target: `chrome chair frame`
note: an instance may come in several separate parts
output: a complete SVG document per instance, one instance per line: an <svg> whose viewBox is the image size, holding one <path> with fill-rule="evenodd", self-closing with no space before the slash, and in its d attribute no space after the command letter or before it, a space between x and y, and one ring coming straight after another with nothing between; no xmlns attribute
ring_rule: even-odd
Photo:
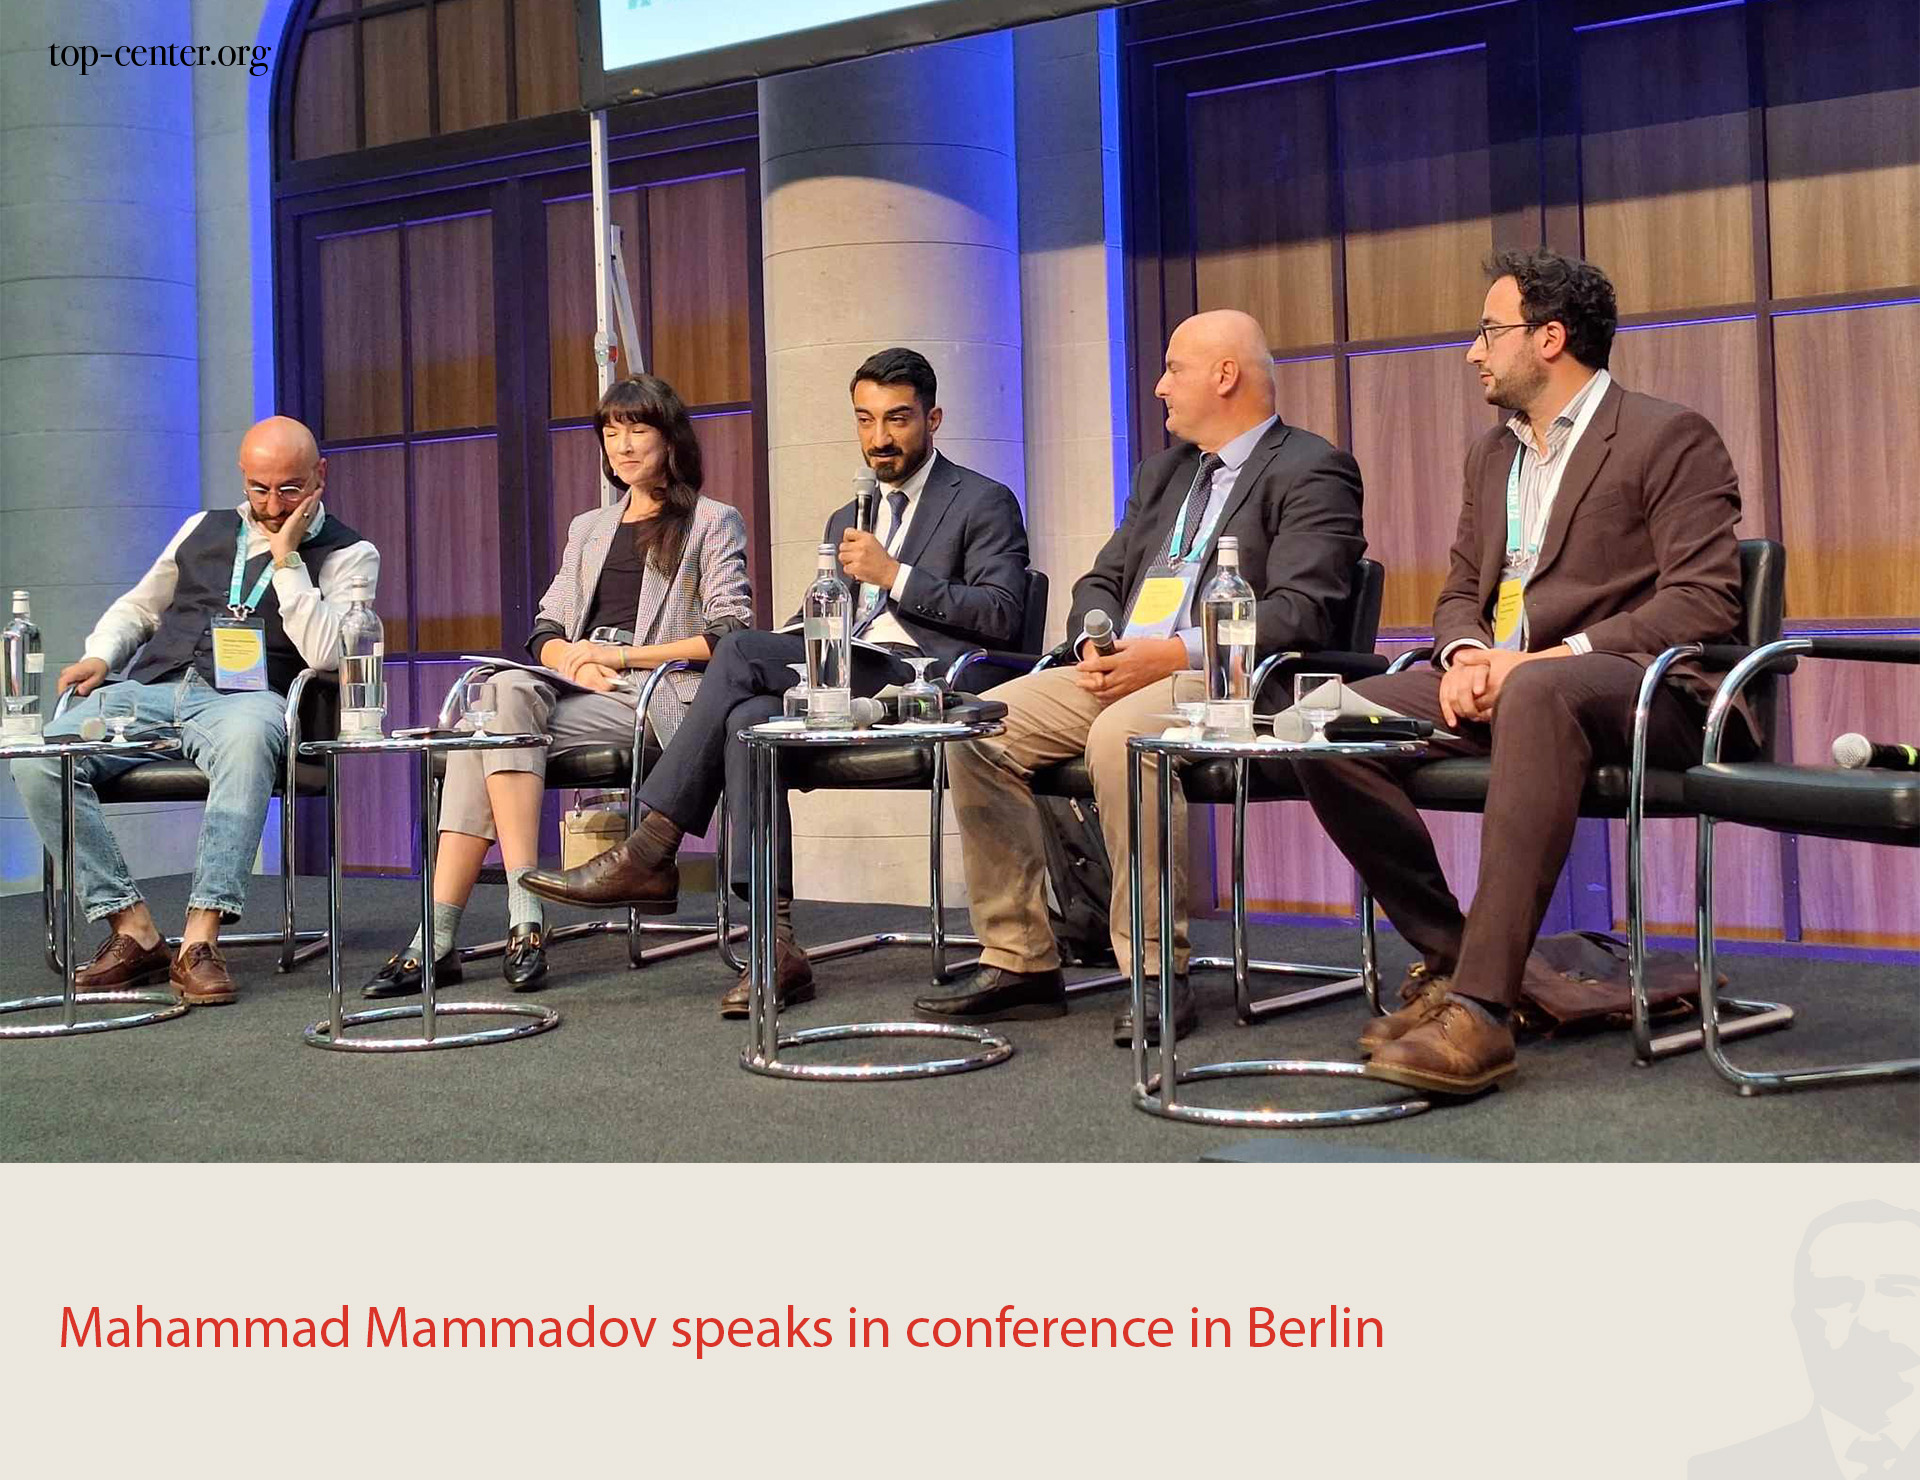
<svg viewBox="0 0 1920 1480"><path fill-rule="evenodd" d="M1683 658L1703 655L1730 660L1747 650L1690 643L1665 650L1648 666L1636 696L1630 754L1626 826L1627 830L1626 893L1628 924L1632 1040L1636 1065L1646 1067L1662 1059L1703 1047L1705 1026L1655 1035L1646 989L1647 937L1644 851L1649 767L1647 750L1652 704L1672 665ZM1793 1009L1780 1003L1730 997L1722 1004L1738 1016L1718 1029L1725 1037L1741 1037L1791 1026ZM1431 645L1410 649L1389 664L1388 672L1396 674L1433 655ZM1371 927L1376 907L1373 897L1362 881L1360 909ZM1676 819L1691 814L1671 813Z"/></svg>
<svg viewBox="0 0 1920 1480"><path fill-rule="evenodd" d="M1744 1095L1788 1091L1821 1084L1869 1082L1920 1075L1920 1057L1767 1071L1737 1067L1725 1056L1722 1041L1737 1035L1718 1019L1723 1004L1717 993L1713 917L1715 815L1696 813L1696 959L1700 983L1703 1045L1712 1067ZM1707 713L1701 766L1717 765L1732 704L1754 679L1768 670L1797 663L1802 658L1914 663L1920 660L1920 643L1896 649L1870 638L1789 637L1761 646L1737 663L1722 682Z"/></svg>
<svg viewBox="0 0 1920 1480"><path fill-rule="evenodd" d="M629 969L698 952L718 943L727 959L732 960L731 940L745 936L745 926L732 926L725 909L729 841L723 826L718 842L719 906L716 923L680 920L643 920L636 910L626 909L624 921L618 916L558 926L544 934L547 947L572 940L608 934L625 934ZM682 659L663 664L650 671L642 683L636 705L626 792L631 836L638 793L646 774L645 744L649 731L648 712L658 687L669 673L704 670L705 663ZM435 721L440 728L452 729L458 721L463 684L502 669L498 664L476 664L460 673L448 691ZM462 962L504 956L510 945L504 938L461 949ZM678 939L650 948L642 946L645 935L669 935Z"/></svg>
<svg viewBox="0 0 1920 1480"><path fill-rule="evenodd" d="M281 802L281 848L282 922L280 931L223 933L219 941L223 948L266 946L279 947L277 971L284 974L328 949L329 932L297 929L295 871L298 802L297 769L300 742L313 737L301 734L300 709L311 681L335 682L335 675L311 667L303 669L290 684L285 711L287 738L284 772L277 793ZM56 937L56 884L51 854L43 852L43 908L46 964L56 973L64 970ZM70 688L61 690L53 715L57 719L64 713L74 694ZM165 943L176 949L181 942L179 936L168 936Z"/></svg>

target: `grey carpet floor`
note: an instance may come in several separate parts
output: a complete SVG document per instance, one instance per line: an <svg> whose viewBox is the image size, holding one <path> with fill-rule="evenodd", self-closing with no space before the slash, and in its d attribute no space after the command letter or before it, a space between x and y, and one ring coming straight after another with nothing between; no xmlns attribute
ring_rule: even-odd
<svg viewBox="0 0 1920 1480"><path fill-rule="evenodd" d="M889 1084L817 1084L767 1080L737 1067L746 1027L719 1019L715 1000L731 979L712 951L628 971L620 941L602 936L555 949L550 987L536 998L563 1013L562 1027L528 1041L434 1053L352 1056L305 1047L301 1030L326 1012L326 958L277 976L264 950L234 951L243 1000L152 1027L66 1039L0 1042L0 1158L11 1160L954 1161L1190 1160L1246 1146L1252 1133L1165 1123L1130 1107L1128 1056L1108 1039L1119 993L1081 997L1065 1020L1007 1025L1016 1056L982 1073ZM1696 1054L1639 1070L1621 1033L1523 1045L1520 1072L1500 1092L1395 1123L1267 1135L1263 1151L1285 1161L1405 1155L1450 1160L1912 1160L1920 1156L1920 1085L1914 1082L1742 1099ZM1920 1052L1920 972L1746 955L1724 958L1739 989L1799 1007L1796 1027L1738 1045L1735 1055L1768 1067ZM1357 997L1318 1005L1245 1029L1232 1023L1230 981L1212 972L1196 978L1205 1017L1190 1061L1270 1057L1350 1059L1363 1010ZM787 1015L791 1027L907 1017L927 974L925 950L896 947L821 964L821 998ZM345 977L355 989L410 932L417 917L416 884L356 878L346 886ZM1369 1086L1294 1079L1230 1082L1189 1092L1204 1104L1322 1109L1381 1097ZM58 989L41 962L37 898L0 898L0 991L9 997ZM917 928L925 916L907 908L800 904L801 939L815 943L878 928ZM1259 955L1332 962L1356 959L1356 931L1262 926L1254 934ZM504 890L482 885L462 936L468 944L504 933ZM449 999L501 994L496 962L475 962ZM160 918L178 922L186 881L168 878L150 889ZM301 880L303 924L324 920L323 881ZM271 886L261 880L247 928L272 925ZM1224 924L1199 922L1201 948L1224 948ZM1382 948L1397 978L1405 950L1389 935ZM875 1058L939 1051L893 1042Z"/></svg>

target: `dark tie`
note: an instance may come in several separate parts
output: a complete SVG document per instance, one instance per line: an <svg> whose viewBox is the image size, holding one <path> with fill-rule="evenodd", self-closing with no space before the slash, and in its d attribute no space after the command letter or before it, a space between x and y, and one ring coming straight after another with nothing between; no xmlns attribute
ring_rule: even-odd
<svg viewBox="0 0 1920 1480"><path fill-rule="evenodd" d="M886 494L891 517L884 544L897 552L907 499L903 490L895 489ZM862 610L857 614L855 636L866 629L884 608L889 593L880 587L870 587L864 597Z"/></svg>
<svg viewBox="0 0 1920 1480"><path fill-rule="evenodd" d="M1181 549L1174 551L1175 562L1184 561L1202 538L1201 520L1211 496L1211 479L1214 472L1224 466L1223 460L1215 454L1209 453L1203 456L1185 501L1180 527Z"/></svg>

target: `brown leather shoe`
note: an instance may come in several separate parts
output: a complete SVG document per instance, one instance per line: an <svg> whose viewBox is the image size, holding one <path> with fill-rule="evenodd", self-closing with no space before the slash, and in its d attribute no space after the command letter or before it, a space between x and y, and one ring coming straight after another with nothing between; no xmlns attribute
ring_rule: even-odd
<svg viewBox="0 0 1920 1480"><path fill-rule="evenodd" d="M1456 1095L1470 1095L1485 1089L1515 1069L1515 1043L1509 1026L1495 1022L1458 997L1448 997L1431 1017L1373 1054L1364 1072L1369 1076L1417 1089Z"/></svg>
<svg viewBox="0 0 1920 1480"><path fill-rule="evenodd" d="M795 942L783 939L776 946L776 988L777 1010L784 1010L790 1006L814 1000L816 994L813 972L809 958ZM748 973L743 971L737 982L720 1000L721 1017L730 1019L746 1019L749 1015L750 982Z"/></svg>
<svg viewBox="0 0 1920 1480"><path fill-rule="evenodd" d="M589 907L627 906L648 914L672 914L677 907L679 877L675 855L664 851L643 832L637 831L626 840L576 868L562 871L535 869L522 876L523 887L538 896L553 901Z"/></svg>
<svg viewBox="0 0 1920 1480"><path fill-rule="evenodd" d="M1435 975L1422 963L1415 963L1408 971L1399 990L1400 1000L1405 1006L1384 1016L1371 1019L1363 1030L1358 1041L1362 1052L1370 1054L1398 1039L1433 1016L1444 1003L1452 980L1451 975Z"/></svg>
<svg viewBox="0 0 1920 1480"><path fill-rule="evenodd" d="M75 974L76 991L82 993L115 990L143 985L160 980L167 975L173 957L163 939L149 951L127 934L113 932L106 940L91 961L78 967Z"/></svg>
<svg viewBox="0 0 1920 1480"><path fill-rule="evenodd" d="M237 1000L237 989L228 971L224 958L217 947L200 942L183 945L171 966L169 974L171 982L182 999L193 1006L229 1004Z"/></svg>

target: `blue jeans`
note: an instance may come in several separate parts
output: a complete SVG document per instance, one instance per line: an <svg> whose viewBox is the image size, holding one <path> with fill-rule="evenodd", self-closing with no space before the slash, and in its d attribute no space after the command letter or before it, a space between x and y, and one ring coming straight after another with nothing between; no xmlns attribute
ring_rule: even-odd
<svg viewBox="0 0 1920 1480"><path fill-rule="evenodd" d="M191 671L182 679L162 684L106 683L45 728L46 739L76 738L83 720L132 708L131 738L178 735L182 755L210 778L188 909L218 910L227 921L239 917L274 786L285 764L285 697L271 691L222 693ZM142 898L102 814L96 786L154 757L100 755L77 761L75 791L76 889L90 922L133 906ZM60 763L53 759L14 761L11 770L30 818L59 870L62 838Z"/></svg>

